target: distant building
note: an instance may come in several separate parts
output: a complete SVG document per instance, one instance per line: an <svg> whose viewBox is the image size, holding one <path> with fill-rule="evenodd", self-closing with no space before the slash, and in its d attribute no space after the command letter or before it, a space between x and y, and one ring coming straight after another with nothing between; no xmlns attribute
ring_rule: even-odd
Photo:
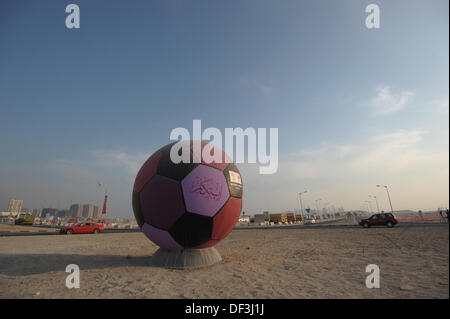
<svg viewBox="0 0 450 319"><path fill-rule="evenodd" d="M41 217L45 218L47 217L54 216L58 216L58 209L54 208L43 208L42 211Z"/></svg>
<svg viewBox="0 0 450 319"><path fill-rule="evenodd" d="M75 204L71 205L69 210L70 212L70 217L77 218L82 217L83 207L82 205L78 204Z"/></svg>
<svg viewBox="0 0 450 319"><path fill-rule="evenodd" d="M15 215L18 213L2 212L0 212L0 223L9 223L14 222Z"/></svg>
<svg viewBox="0 0 450 319"><path fill-rule="evenodd" d="M94 206L95 205L89 204L84 204L82 210L82 217L87 218L93 218Z"/></svg>
<svg viewBox="0 0 450 319"><path fill-rule="evenodd" d="M0 212L0 217L10 217L15 216L15 214L10 212Z"/></svg>
<svg viewBox="0 0 450 319"><path fill-rule="evenodd" d="M250 223L250 216L246 215L242 215L238 217L240 218L239 219L238 222L241 223Z"/></svg>
<svg viewBox="0 0 450 319"><path fill-rule="evenodd" d="M87 218L91 216L88 216L93 214L93 205L88 204L84 204L82 207L82 217Z"/></svg>
<svg viewBox="0 0 450 319"><path fill-rule="evenodd" d="M101 218L101 211L99 207L99 206L94 205L90 204L72 204L70 207L67 217L76 218Z"/></svg>
<svg viewBox="0 0 450 319"><path fill-rule="evenodd" d="M94 218L101 218L102 216L102 212L100 208L98 207L100 206L94 206L93 217Z"/></svg>
<svg viewBox="0 0 450 319"><path fill-rule="evenodd" d="M287 221L290 222L295 222L296 220L296 216L294 212L288 212L286 213Z"/></svg>
<svg viewBox="0 0 450 319"><path fill-rule="evenodd" d="M65 209L63 210L59 210L57 214L57 216L62 218L66 217L70 217L70 210Z"/></svg>
<svg viewBox="0 0 450 319"><path fill-rule="evenodd" d="M22 208L23 200L16 198L11 198L11 199L9 202L8 208L8 212L15 213L20 213Z"/></svg>
<svg viewBox="0 0 450 319"><path fill-rule="evenodd" d="M284 213L270 214L269 213L270 221L270 222L277 223L286 223L288 221L287 216L287 214L283 212Z"/></svg>
<svg viewBox="0 0 450 319"><path fill-rule="evenodd" d="M269 220L266 220L265 214L255 214L254 217L254 223L263 223Z"/></svg>

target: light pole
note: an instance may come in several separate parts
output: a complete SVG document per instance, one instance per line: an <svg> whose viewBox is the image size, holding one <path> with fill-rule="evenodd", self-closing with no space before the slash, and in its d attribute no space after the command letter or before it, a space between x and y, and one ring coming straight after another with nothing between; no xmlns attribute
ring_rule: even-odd
<svg viewBox="0 0 450 319"><path fill-rule="evenodd" d="M323 200L320 198L315 200L316 205L317 213L319 213L318 202L319 201Z"/></svg>
<svg viewBox="0 0 450 319"><path fill-rule="evenodd" d="M307 190L304 191L299 193L299 199L301 207L301 213L302 217L304 215L302 201L302 197L301 199L302 194L307 193Z"/></svg>
<svg viewBox="0 0 450 319"><path fill-rule="evenodd" d="M374 195L367 195L371 198L374 198L376 202L378 212L380 215L379 203L378 205L377 197Z"/></svg>
<svg viewBox="0 0 450 319"><path fill-rule="evenodd" d="M365 201L368 205L370 208L370 213L373 214L373 210L371 204L371 202L369 201Z"/></svg>
<svg viewBox="0 0 450 319"><path fill-rule="evenodd" d="M362 208L362 210L367 211L368 214L370 214L368 205L366 204L365 206L363 203Z"/></svg>
<svg viewBox="0 0 450 319"><path fill-rule="evenodd" d="M388 189L388 186L384 185L376 185L376 187L384 187L386 189L390 205L392 214L394 214L394 213L391 201L390 196Z"/></svg>
<svg viewBox="0 0 450 319"><path fill-rule="evenodd" d="M324 210L325 208L326 213L328 213L328 207L331 203L332 202L327 202L327 203L323 205Z"/></svg>

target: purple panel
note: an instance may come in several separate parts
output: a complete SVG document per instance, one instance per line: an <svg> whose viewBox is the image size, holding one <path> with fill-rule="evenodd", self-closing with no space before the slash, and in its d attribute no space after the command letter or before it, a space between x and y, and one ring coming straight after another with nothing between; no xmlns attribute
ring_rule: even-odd
<svg viewBox="0 0 450 319"><path fill-rule="evenodd" d="M181 188L181 186L179 182L163 176L156 175L144 186L140 193L141 205L141 210L146 222L158 228L168 230L176 221L180 217L185 213Z"/></svg>
<svg viewBox="0 0 450 319"><path fill-rule="evenodd" d="M222 207L229 197L228 187L223 173L215 168L203 165L200 165L182 180L182 187L187 211L211 217Z"/></svg>
<svg viewBox="0 0 450 319"><path fill-rule="evenodd" d="M143 224L142 230L147 237L153 242L159 246L164 248L171 249L183 249L183 247L178 244L167 231L161 230L154 227L146 223Z"/></svg>

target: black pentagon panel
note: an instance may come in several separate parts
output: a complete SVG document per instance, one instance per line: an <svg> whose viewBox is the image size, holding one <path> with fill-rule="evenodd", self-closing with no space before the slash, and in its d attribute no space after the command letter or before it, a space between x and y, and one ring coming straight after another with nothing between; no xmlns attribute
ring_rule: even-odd
<svg viewBox="0 0 450 319"><path fill-rule="evenodd" d="M177 142L173 142L173 143L168 144L160 148L157 152L159 151L160 152L164 153L171 150L169 149Z"/></svg>
<svg viewBox="0 0 450 319"><path fill-rule="evenodd" d="M198 163L193 163L193 155L191 150L189 148L190 163L180 163L176 164L171 161L170 157L170 153L171 147L176 143L172 143L160 149L163 155L160 160L158 165L157 174L163 176L179 181L180 181L190 173L193 169L199 165ZM181 149L178 155L181 155Z"/></svg>
<svg viewBox="0 0 450 319"><path fill-rule="evenodd" d="M202 244L210 240L212 235L213 225L213 218L208 216L201 215L187 212L181 217L177 221L171 228L169 232L176 241L185 248L189 248L197 246Z"/></svg>
<svg viewBox="0 0 450 319"><path fill-rule="evenodd" d="M140 199L140 193L133 190L132 195L132 206L136 221L141 229L145 221L141 210Z"/></svg>
<svg viewBox="0 0 450 319"><path fill-rule="evenodd" d="M242 198L242 192L243 188L242 179L239 171L237 167L234 163L230 163L224 170L223 172L225 176L226 180L229 190L230 196L237 198Z"/></svg>

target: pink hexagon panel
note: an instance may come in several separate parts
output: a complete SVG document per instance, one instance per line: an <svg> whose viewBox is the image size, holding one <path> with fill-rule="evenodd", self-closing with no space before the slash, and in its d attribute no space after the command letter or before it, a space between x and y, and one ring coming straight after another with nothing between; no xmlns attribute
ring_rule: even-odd
<svg viewBox="0 0 450 319"><path fill-rule="evenodd" d="M189 174L185 177L181 183L187 211L207 216L214 216L225 203L229 197L228 187L224 176L222 172L215 168L203 165L199 165Z"/></svg>
<svg viewBox="0 0 450 319"><path fill-rule="evenodd" d="M141 210L146 222L161 229L168 230L176 221L180 217L184 214L185 210L183 202L183 198L181 190L181 186L179 182L163 176L156 175L145 185L140 193Z"/></svg>
<svg viewBox="0 0 450 319"><path fill-rule="evenodd" d="M160 158L161 158L162 154L161 152L155 152L144 164L139 171L135 180L134 187L133 189L137 192L140 192L141 190L144 186L156 173Z"/></svg>
<svg viewBox="0 0 450 319"><path fill-rule="evenodd" d="M212 239L221 239L225 238L232 229L236 223L239 218L242 207L242 203L241 199L231 197L227 202L214 217Z"/></svg>
<svg viewBox="0 0 450 319"><path fill-rule="evenodd" d="M146 223L143 224L142 230L147 237L156 244L161 247L169 249L183 249L183 247L176 242L169 233L169 232L156 228Z"/></svg>

